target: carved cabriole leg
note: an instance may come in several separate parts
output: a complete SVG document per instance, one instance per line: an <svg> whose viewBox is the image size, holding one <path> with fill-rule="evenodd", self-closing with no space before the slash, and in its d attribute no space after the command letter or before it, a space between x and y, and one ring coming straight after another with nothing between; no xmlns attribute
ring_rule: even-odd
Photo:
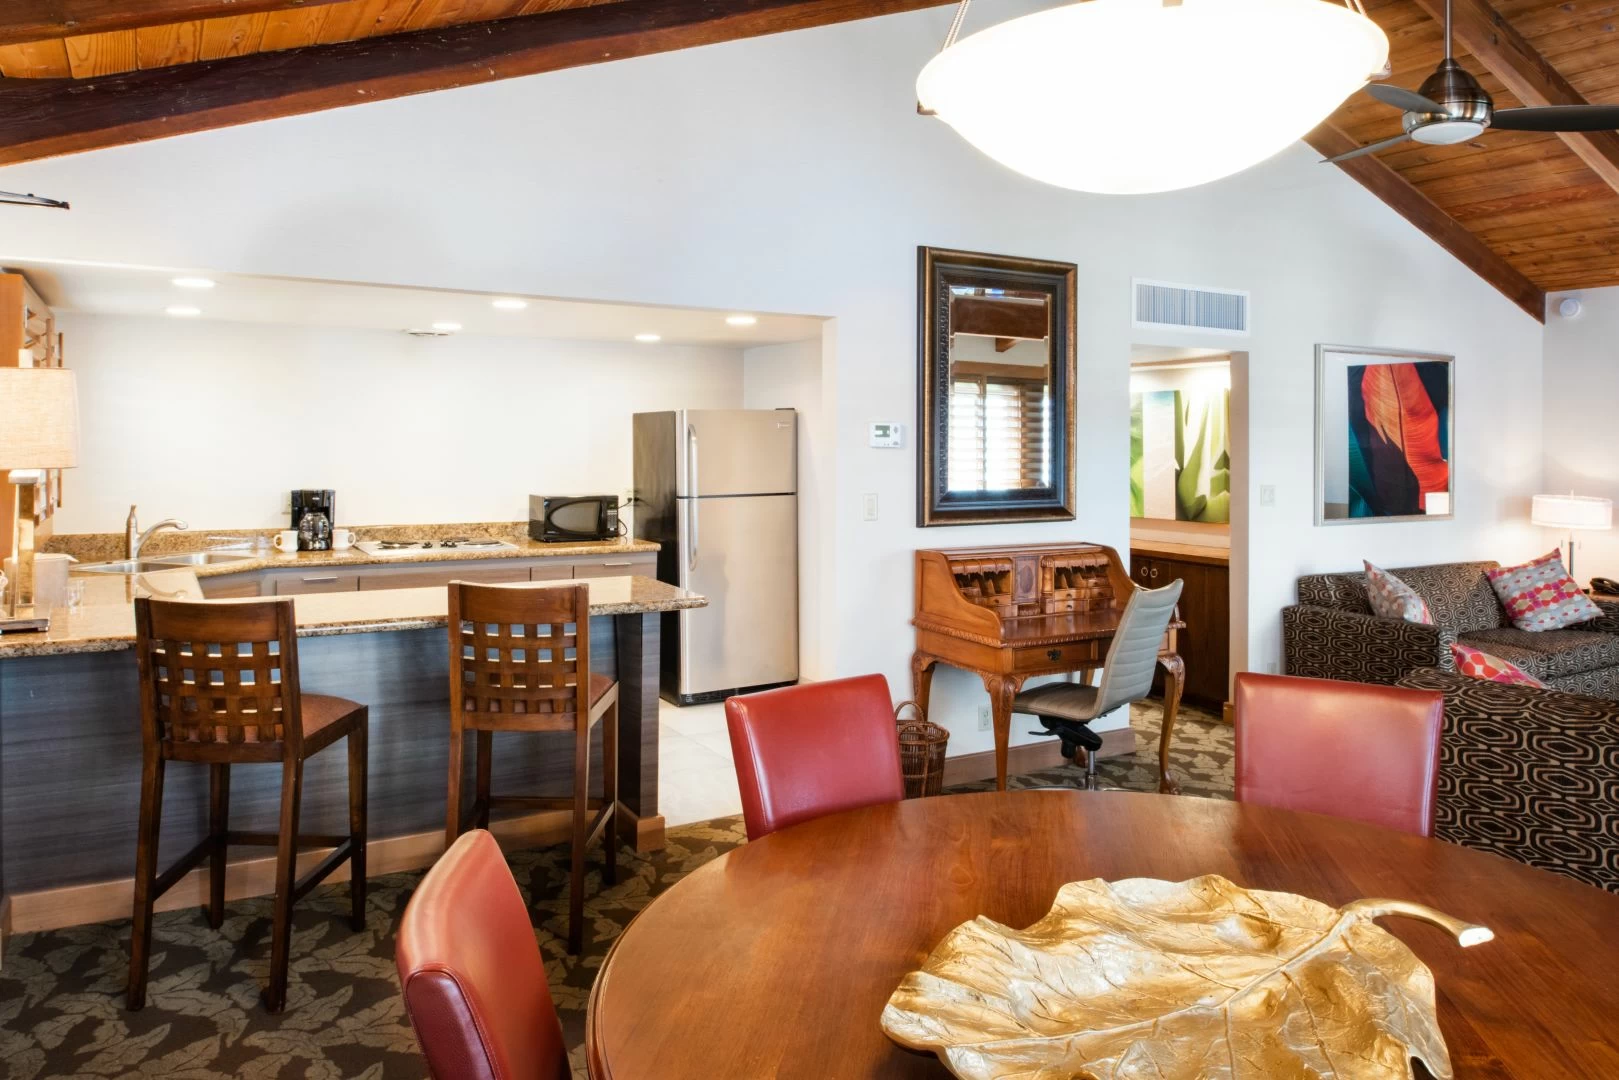
<svg viewBox="0 0 1619 1080"><path fill-rule="evenodd" d="M1180 794L1180 789L1171 776L1169 769L1169 753L1184 681L1184 662L1177 653L1163 653L1157 658L1165 673L1163 718L1159 742L1159 758L1160 770L1159 793Z"/></svg>
<svg viewBox="0 0 1619 1080"><path fill-rule="evenodd" d="M912 699L916 702L925 718L928 712L931 681L936 660L931 655L921 652L915 652L911 661L912 681Z"/></svg>
<svg viewBox="0 0 1619 1080"><path fill-rule="evenodd" d="M1006 790L1010 727L1013 700L1021 688L1025 677L1020 675L983 675L983 681L990 698L995 745L996 773L997 790Z"/></svg>

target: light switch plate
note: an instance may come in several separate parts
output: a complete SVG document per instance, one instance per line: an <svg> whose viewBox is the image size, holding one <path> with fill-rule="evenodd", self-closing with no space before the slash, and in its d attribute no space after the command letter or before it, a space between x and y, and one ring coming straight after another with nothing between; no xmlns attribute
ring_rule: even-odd
<svg viewBox="0 0 1619 1080"><path fill-rule="evenodd" d="M871 422L869 426L869 446L873 448L903 448L904 430L904 425L897 422Z"/></svg>
<svg viewBox="0 0 1619 1080"><path fill-rule="evenodd" d="M866 493L862 496L863 502L863 517L865 521L877 521L879 516L878 501L878 493Z"/></svg>
<svg viewBox="0 0 1619 1080"><path fill-rule="evenodd" d="M1276 489L1274 485L1261 485L1259 489L1259 504L1263 507L1274 507L1276 500Z"/></svg>

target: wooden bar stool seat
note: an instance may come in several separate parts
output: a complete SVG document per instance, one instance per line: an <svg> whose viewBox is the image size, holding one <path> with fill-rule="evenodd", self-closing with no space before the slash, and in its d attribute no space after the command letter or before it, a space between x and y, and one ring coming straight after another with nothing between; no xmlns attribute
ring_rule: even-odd
<svg viewBox="0 0 1619 1080"><path fill-rule="evenodd" d="M292 906L346 860L351 863L351 926L358 931L365 923L367 706L341 698L300 692L293 602L290 598L246 603L183 603L137 598L135 606L143 743L141 804L139 814L128 1005L133 1011L145 1005L154 906L158 898L205 858L209 859L209 924L217 929L223 922L227 849L231 845L265 845L277 848L270 980L263 999L270 1012L281 1011L286 999ZM160 874L157 865L164 771L169 761L199 762L210 767L209 835ZM345 835L300 835L298 831L304 761L344 737L348 740L349 833ZM280 762L283 776L277 833L231 831L228 824L231 765ZM298 848L332 847L331 853L302 878L294 878Z"/></svg>
<svg viewBox="0 0 1619 1080"><path fill-rule="evenodd" d="M551 586L479 585L456 581L448 585L451 707L446 843L451 846L466 827L488 828L491 808L571 809L572 823L568 949L576 955L582 948L585 850L600 836L604 837L605 879L616 883L617 821L618 683L590 670L589 585ZM573 734L573 794L567 798L491 794L493 732L567 731ZM589 812L590 730L600 723L602 733L603 791L594 816ZM464 733L476 732L475 792L471 807L462 813Z"/></svg>

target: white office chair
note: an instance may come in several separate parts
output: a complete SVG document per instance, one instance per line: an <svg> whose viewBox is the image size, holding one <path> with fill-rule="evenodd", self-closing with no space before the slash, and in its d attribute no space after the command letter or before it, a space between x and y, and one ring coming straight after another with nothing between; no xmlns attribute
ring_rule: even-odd
<svg viewBox="0 0 1619 1080"><path fill-rule="evenodd" d="M1150 691L1159 648L1183 588L1183 581L1177 580L1157 590L1136 589L1128 601L1106 656L1099 685L1061 681L1041 685L1017 694L1011 710L1034 715L1046 730L1035 734L1055 734L1061 739L1063 756L1078 763L1078 751L1086 751L1084 789L1095 790L1097 753L1104 742L1089 726L1090 722L1114 709L1145 698Z"/></svg>

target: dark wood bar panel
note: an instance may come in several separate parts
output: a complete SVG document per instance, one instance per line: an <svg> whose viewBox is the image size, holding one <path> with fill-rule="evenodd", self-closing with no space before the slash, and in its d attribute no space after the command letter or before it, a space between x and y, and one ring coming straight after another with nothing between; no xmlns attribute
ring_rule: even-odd
<svg viewBox="0 0 1619 1080"><path fill-rule="evenodd" d="M4 882L19 930L40 925L40 910L55 896L74 897L86 887L127 888L133 871L141 760L141 740L134 652L129 650L17 655L22 638L0 640L0 819ZM432 613L444 590L419 589L370 594L373 602L387 597L376 628L311 624L338 617L332 605L366 605L365 593L299 598L301 682L305 692L341 696L370 706L369 807L373 874L427 862L442 844L448 765L448 648L442 610ZM593 611L605 606L615 613L591 617L592 668L620 681L620 796L623 840L643 850L662 845L663 830L657 799L659 610L648 590L680 591L645 579L599 579L593 583ZM571 735L562 732L495 736L494 784L507 791L566 797L572 790ZM177 763L166 773L160 859L165 864L198 842L208 830L207 768ZM302 831L341 834L347 828L347 787L343 755L320 755L308 761L304 778ZM232 770L230 825L243 831L275 831L280 779L278 767L245 765ZM524 838L563 839L567 822L530 814L518 827ZM592 743L592 789L600 791L600 732ZM399 611L408 596L418 600L408 619ZM261 858L262 852L232 851L241 859ZM637 582L638 598L622 583Z"/></svg>

